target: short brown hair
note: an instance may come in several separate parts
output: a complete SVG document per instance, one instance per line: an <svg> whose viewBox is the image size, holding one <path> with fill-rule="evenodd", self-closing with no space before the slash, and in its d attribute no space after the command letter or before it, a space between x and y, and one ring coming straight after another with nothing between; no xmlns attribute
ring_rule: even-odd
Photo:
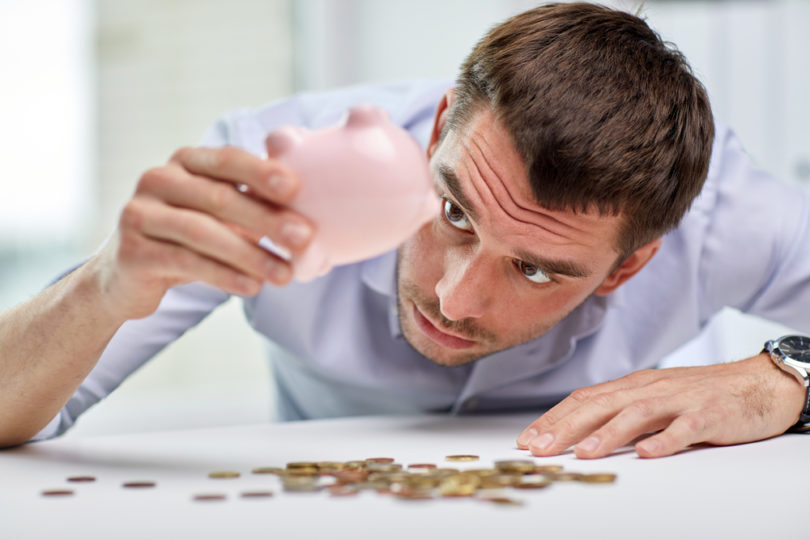
<svg viewBox="0 0 810 540"><path fill-rule="evenodd" d="M600 213L625 216L616 248L623 256L676 227L700 191L707 174L714 132L712 113L706 93L681 53L666 43L639 17L591 3L545 5L515 16L496 26L478 43L462 66L447 126L461 128L480 107L489 104L524 159L532 189L539 205L550 209L580 211L596 208Z"/></svg>

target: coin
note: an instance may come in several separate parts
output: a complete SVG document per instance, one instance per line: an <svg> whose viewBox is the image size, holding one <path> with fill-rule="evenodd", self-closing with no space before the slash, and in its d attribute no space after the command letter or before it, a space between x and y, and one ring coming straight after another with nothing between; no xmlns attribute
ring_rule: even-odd
<svg viewBox="0 0 810 540"><path fill-rule="evenodd" d="M318 467L316 462L291 462L286 465L287 470L294 469L308 469L313 468L317 470Z"/></svg>
<svg viewBox="0 0 810 540"><path fill-rule="evenodd" d="M222 501L226 500L226 495L222 494L216 494L211 493L207 494L196 494L193 496L193 500L198 501Z"/></svg>
<svg viewBox="0 0 810 540"><path fill-rule="evenodd" d="M250 471L254 474L272 474L282 476L285 474L285 470L277 467L258 467L260 468L255 468Z"/></svg>
<svg viewBox="0 0 810 540"><path fill-rule="evenodd" d="M370 472L397 472L402 470L402 465L394 463L388 463L368 462L366 469Z"/></svg>
<svg viewBox="0 0 810 540"><path fill-rule="evenodd" d="M76 483L86 483L95 482L96 478L92 476L73 476L67 478L68 483L69 482Z"/></svg>
<svg viewBox="0 0 810 540"><path fill-rule="evenodd" d="M49 497L55 497L70 496L74 495L74 491L70 489L55 489L51 490L43 490L41 493L42 496Z"/></svg>
<svg viewBox="0 0 810 540"><path fill-rule="evenodd" d="M478 461L480 456L469 454L458 454L456 455L449 455L445 457L445 461L457 462L461 462Z"/></svg>
<svg viewBox="0 0 810 540"><path fill-rule="evenodd" d="M591 473L589 474L582 474L578 480L584 483L611 483L615 482L616 478L616 474L610 473Z"/></svg>
<svg viewBox="0 0 810 540"><path fill-rule="evenodd" d="M565 482L580 481L583 475L581 473L573 472L560 472L558 473L553 473L549 474L549 478L553 481L558 482Z"/></svg>
<svg viewBox="0 0 810 540"><path fill-rule="evenodd" d="M410 464L406 467L409 469L417 469L415 470L424 469L428 469L432 470L437 468L437 465L429 463L417 463L413 464Z"/></svg>
<svg viewBox="0 0 810 540"><path fill-rule="evenodd" d="M236 478L240 477L240 473L235 471L216 471L208 473L208 477L214 479L229 479Z"/></svg>
<svg viewBox="0 0 810 540"><path fill-rule="evenodd" d="M258 498L268 498L273 496L273 492L269 491L244 491L239 495L243 498L255 499Z"/></svg>
<svg viewBox="0 0 810 540"><path fill-rule="evenodd" d="M563 471L564 467L561 465L537 465L534 470L534 474L557 473Z"/></svg>
<svg viewBox="0 0 810 540"><path fill-rule="evenodd" d="M287 492L314 492L319 491L320 487L318 484L316 477L298 476L288 476L283 479L283 489Z"/></svg>
<svg viewBox="0 0 810 540"><path fill-rule="evenodd" d="M339 497L350 496L354 496L359 493L359 489L352 485L340 484L335 484L328 487L327 489L331 496Z"/></svg>
<svg viewBox="0 0 810 540"><path fill-rule="evenodd" d="M367 463L388 464L394 463L394 458L386 457L378 457L374 458L368 458L364 461Z"/></svg>
<svg viewBox="0 0 810 540"><path fill-rule="evenodd" d="M500 472L526 474L535 472L535 463L530 460L502 460L495 462L495 468L499 470Z"/></svg>
<svg viewBox="0 0 810 540"><path fill-rule="evenodd" d="M146 488L154 488L156 485L156 483L151 481L131 481L122 483L122 487L127 488L133 488L137 489Z"/></svg>
<svg viewBox="0 0 810 540"><path fill-rule="evenodd" d="M333 475L338 483L345 484L362 482L366 481L369 475L368 471L362 470L347 470L345 469L337 472Z"/></svg>
<svg viewBox="0 0 810 540"><path fill-rule="evenodd" d="M477 476L471 475L460 474L444 478L439 485L439 490L442 496L447 497L464 497L473 495L482 481Z"/></svg>
<svg viewBox="0 0 810 540"><path fill-rule="evenodd" d="M319 470L315 467L301 467L288 469L284 473L288 476L316 476L319 474Z"/></svg>

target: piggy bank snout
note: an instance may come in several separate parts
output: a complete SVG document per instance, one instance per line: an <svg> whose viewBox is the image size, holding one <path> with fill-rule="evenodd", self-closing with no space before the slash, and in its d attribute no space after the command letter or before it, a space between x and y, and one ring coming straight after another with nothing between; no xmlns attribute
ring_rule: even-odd
<svg viewBox="0 0 810 540"><path fill-rule="evenodd" d="M293 126L288 126L279 129L269 134L265 140L265 144L267 151L269 157L277 157L291 150L303 140L308 130L304 128Z"/></svg>
<svg viewBox="0 0 810 540"><path fill-rule="evenodd" d="M360 105L350 109L345 123L347 127L361 127L372 126L390 123L390 117L384 109L371 105Z"/></svg>

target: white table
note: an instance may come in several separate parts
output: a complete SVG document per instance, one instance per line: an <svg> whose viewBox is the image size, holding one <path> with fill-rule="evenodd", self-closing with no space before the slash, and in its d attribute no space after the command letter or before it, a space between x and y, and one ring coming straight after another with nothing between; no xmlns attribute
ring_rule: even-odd
<svg viewBox="0 0 810 540"><path fill-rule="evenodd" d="M810 523L806 518L810 457L810 435L787 435L759 443L721 448L700 448L665 459L643 460L628 451L595 461L577 460L572 454L535 461L562 464L569 470L617 472L619 480L613 485L555 484L543 490L515 493L526 502L517 508L470 500L402 501L367 491L357 497L333 498L326 493L294 494L282 492L275 476L250 474L252 467L285 465L288 461L313 460L343 461L388 455L403 464L422 462L442 463L445 454L476 453L482 461L459 465L466 468L490 466L497 459L526 458L528 453L517 449L513 441L533 415L477 417L373 417L56 440L0 451L0 539L133 539L178 538L201 539L377 538L384 539L445 538L475 539L528 538L560 539L573 538L722 538L747 539L810 538ZM276 493L273 498L249 500L238 497L243 490L269 487ZM229 498L222 502L194 502L191 495L203 492L224 492ZM123 481L148 480L157 482L155 489L123 490ZM51 488L73 488L75 496L46 499L40 491ZM213 470L237 470L243 474L238 479L214 480L206 475ZM96 483L67 484L68 475L95 475Z"/></svg>

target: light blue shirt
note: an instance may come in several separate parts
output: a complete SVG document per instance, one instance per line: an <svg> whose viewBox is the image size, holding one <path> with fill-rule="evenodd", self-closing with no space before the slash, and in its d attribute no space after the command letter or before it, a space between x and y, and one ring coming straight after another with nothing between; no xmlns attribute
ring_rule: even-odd
<svg viewBox="0 0 810 540"><path fill-rule="evenodd" d="M696 336L717 312L727 306L810 332L810 193L782 183L753 168L734 134L718 125L709 174L704 189L677 230L665 236L660 251L642 271L608 297L591 297L544 336L461 367L439 367L419 354L402 338L396 311L395 252L336 269L320 279L279 288L267 285L257 296L243 300L248 323L277 345L272 356L280 419L325 418L351 415L435 412L490 412L511 409L548 407L574 389L622 376L640 369L655 367L665 355ZM204 139L207 146L235 145L263 156L265 134L284 124L315 128L333 125L351 105L369 101L388 110L394 120L426 146L436 105L450 83L446 81L421 81L298 95L257 110L241 110L221 120ZM154 315L122 325L95 367L64 408L36 438L45 438L65 431L83 411L110 393L131 373L229 298L225 293L200 283L170 289Z"/></svg>

